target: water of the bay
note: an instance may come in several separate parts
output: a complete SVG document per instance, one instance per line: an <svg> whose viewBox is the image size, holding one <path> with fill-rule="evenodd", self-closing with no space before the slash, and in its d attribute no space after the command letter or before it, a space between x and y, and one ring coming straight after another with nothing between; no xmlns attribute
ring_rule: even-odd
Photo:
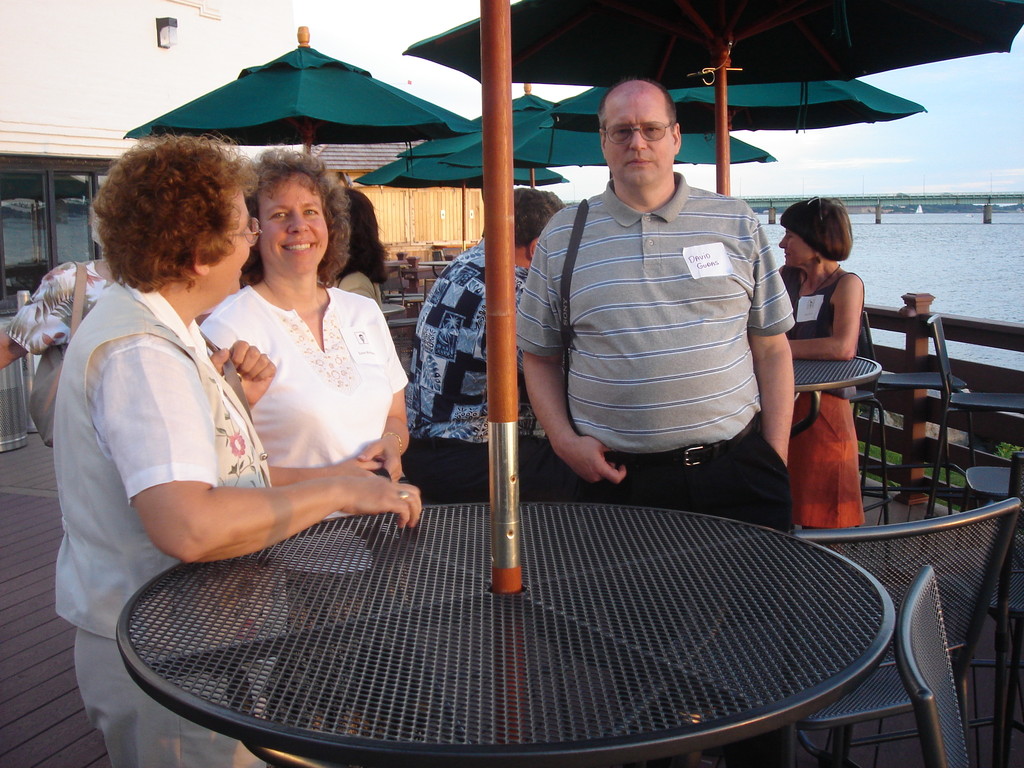
<svg viewBox="0 0 1024 768"><path fill-rule="evenodd" d="M1024 319L1024 213L994 213L992 224L983 224L981 211L974 213L938 214L883 214L881 223L876 225L874 214L851 214L855 246L844 268L859 275L865 282L866 304L895 308L903 307L902 294L929 293L935 296L932 312L1022 323ZM1019 369L1024 367L1024 354L951 343L949 352L954 357ZM780 259L782 255L777 246L784 233L782 226L767 224L767 215L759 217ZM879 331L874 334L876 341L888 346L903 346L895 335Z"/></svg>

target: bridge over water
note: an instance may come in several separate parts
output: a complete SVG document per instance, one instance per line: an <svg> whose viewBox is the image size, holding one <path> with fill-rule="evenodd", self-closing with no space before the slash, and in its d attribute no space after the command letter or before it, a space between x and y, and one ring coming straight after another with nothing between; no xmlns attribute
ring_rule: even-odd
<svg viewBox="0 0 1024 768"><path fill-rule="evenodd" d="M865 207L874 207L876 223L880 221L883 211L897 207L939 205L978 205L983 207L984 221L990 224L993 206L1008 205L1024 205L1024 192L980 193L922 193L918 194L898 193L893 194L825 195L841 200L848 208ZM779 195L775 196L748 196L743 198L756 211L768 211L769 223L775 223L776 213L783 211L791 204L808 198L808 196Z"/></svg>

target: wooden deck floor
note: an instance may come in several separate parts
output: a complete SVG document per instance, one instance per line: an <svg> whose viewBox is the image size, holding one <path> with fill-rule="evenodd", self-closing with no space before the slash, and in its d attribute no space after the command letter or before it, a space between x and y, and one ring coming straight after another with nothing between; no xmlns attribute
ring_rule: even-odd
<svg viewBox="0 0 1024 768"><path fill-rule="evenodd" d="M0 576L0 765L12 768L110 768L102 736L90 726L85 715L75 680L73 654L74 629L54 612L54 563L62 532L51 451L33 433L26 447L0 454Z"/></svg>
<svg viewBox="0 0 1024 768"><path fill-rule="evenodd" d="M74 675L72 627L54 613L54 562L62 533L51 452L35 435L29 435L27 447L0 453L0 581L0 767L15 768L110 768L101 736L87 722ZM881 746L876 765L923 768L920 751L915 739ZM989 711L991 675L982 671L976 680L974 690L981 713ZM852 757L863 765L872 765L875 751L866 747L855 750ZM988 729L980 731L981 759L973 764L988 765ZM798 768L817 768L817 762L802 749L797 750ZM920 515L920 508L895 507L893 521ZM979 656L991 655L991 625L979 646ZM1024 749L1018 749L1011 761L1013 768L1024 768ZM888 721L886 726L903 727L908 721ZM856 732L869 732L869 725Z"/></svg>

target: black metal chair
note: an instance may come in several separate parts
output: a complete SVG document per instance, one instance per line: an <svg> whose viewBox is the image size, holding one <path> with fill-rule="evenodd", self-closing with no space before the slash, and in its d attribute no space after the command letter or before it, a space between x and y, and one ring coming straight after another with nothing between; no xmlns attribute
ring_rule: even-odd
<svg viewBox="0 0 1024 768"><path fill-rule="evenodd" d="M931 566L924 566L908 591L898 615L895 642L895 655L897 668L913 707L926 768L969 768L970 763L967 745L963 702L959 696L948 649L938 584L935 573Z"/></svg>
<svg viewBox="0 0 1024 768"><path fill-rule="evenodd" d="M411 369L411 358L417 318L411 318L397 317L388 319L388 324L394 345L404 371L408 374Z"/></svg>
<svg viewBox="0 0 1024 768"><path fill-rule="evenodd" d="M948 496L951 505L954 496L961 496L963 492L952 489L949 480L953 471L964 471L958 467L949 464L946 449L946 435L947 413L951 396L968 388L966 382L952 375L940 316L932 314L927 323L939 370L907 373L881 373L876 386L876 394L895 391L930 390L937 391L940 396L940 408L938 444L934 460L930 462L905 462L895 465L888 465L886 469L890 473L896 470L919 469L932 470L932 476L928 486L929 491L925 516L930 519L935 513L936 502L939 495ZM919 492L924 489L920 486L887 484L887 491L894 495L903 492ZM944 468L949 490L939 490L939 479Z"/></svg>
<svg viewBox="0 0 1024 768"><path fill-rule="evenodd" d="M996 657L994 736L996 755L992 763L997 766L1008 766L1012 737L1015 730L1024 731L1024 723L1017 719L1015 714L1020 690L1020 673L1022 646L1024 642L1024 519L1019 518L1014 533L1013 542L1002 571L998 590L990 609L996 621L995 651ZM1005 469L1005 484L1002 488L1002 495L1024 499L1024 452L1015 452L1011 458L1011 466ZM1012 640L1008 669L1006 661L1007 640Z"/></svg>
<svg viewBox="0 0 1024 768"><path fill-rule="evenodd" d="M942 390L944 383L942 373L938 371L920 371L916 372L897 373L882 372L877 384L877 391L881 392L890 391L902 391L923 389ZM962 379L953 376L952 383L954 391L962 391L968 387ZM933 314L929 322L938 316Z"/></svg>
<svg viewBox="0 0 1024 768"><path fill-rule="evenodd" d="M957 413L965 413L967 417L968 444L970 453L970 465L964 472L968 496L985 500L1005 497L1009 479L1009 468L1003 467L977 466L977 458L972 415L976 413L1013 413L1024 415L1024 394L1017 393L969 392L953 392L950 397L947 417ZM940 433L948 436L948 427ZM948 445L942 445L943 449L948 453Z"/></svg>
<svg viewBox="0 0 1024 768"><path fill-rule="evenodd" d="M864 505L864 513L881 508L879 522L887 525L889 521L889 507L893 497L888 488L888 473L885 418L884 406L877 396L877 380L865 389L857 389L850 399L852 405L861 407L866 414L867 424L861 461L861 493L863 498L873 499ZM876 361L869 317L867 311L862 311L861 323L857 355ZM872 461L871 453L876 415L879 423L879 438L878 443L880 454L879 461ZM869 473L877 473L880 479L879 485L869 485Z"/></svg>
<svg viewBox="0 0 1024 768"><path fill-rule="evenodd" d="M932 565L937 574L946 614L947 644L955 653L955 675L961 695L966 688L967 672L1013 532L1020 504L1016 499L991 504L979 509L937 518L881 526L830 530L803 530L796 533L798 537L827 547L861 565L883 583L898 608L922 565ZM899 679L891 646L881 665L856 690L797 724L802 745L821 759L826 755L809 741L806 731L830 730L832 765L837 768L844 763L851 746L908 737L914 732L880 734L852 739L853 725L911 711L911 703Z"/></svg>

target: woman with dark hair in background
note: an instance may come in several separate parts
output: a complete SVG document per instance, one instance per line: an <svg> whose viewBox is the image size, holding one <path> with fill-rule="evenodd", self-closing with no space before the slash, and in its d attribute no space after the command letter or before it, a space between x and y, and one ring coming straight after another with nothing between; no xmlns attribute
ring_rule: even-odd
<svg viewBox="0 0 1024 768"><path fill-rule="evenodd" d="M381 285L387 280L387 270L385 264L387 251L380 239L379 226L372 201L362 192L348 187L350 231L348 251L348 260L342 270L340 279L337 285L340 289L374 299L380 306L383 302Z"/></svg>
<svg viewBox="0 0 1024 768"><path fill-rule="evenodd" d="M794 359L848 360L856 356L864 298L864 284L858 276L841 268L851 251L853 239L849 217L843 204L837 200L814 198L791 205L779 220L787 232L779 244L785 254L785 266L780 270L794 308L795 326L787 333ZM793 523L806 527L827 528L859 526L864 518L858 467L857 438L849 399L853 388L822 393L819 415L809 429L791 438L788 463L793 501ZM811 394L800 394L794 409L794 424L808 414Z"/></svg>

